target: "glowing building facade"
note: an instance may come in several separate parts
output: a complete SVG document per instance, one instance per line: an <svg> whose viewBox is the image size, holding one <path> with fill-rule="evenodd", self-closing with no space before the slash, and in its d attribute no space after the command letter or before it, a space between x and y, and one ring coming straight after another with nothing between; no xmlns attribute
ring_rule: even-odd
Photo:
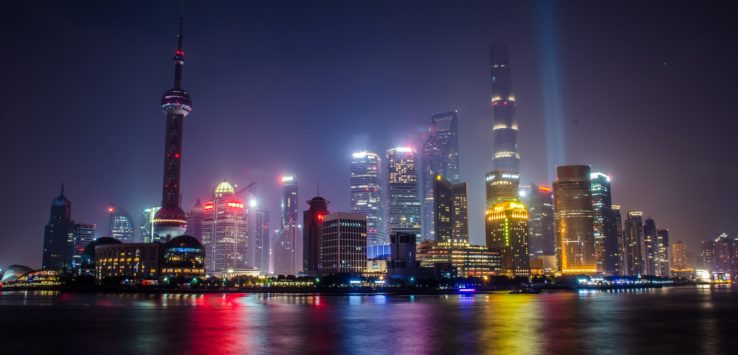
<svg viewBox="0 0 738 355"><path fill-rule="evenodd" d="M187 216L187 229L186 234L194 237L200 241L202 241L202 235L203 233L202 226L204 215L204 209L201 202L199 198L198 198L193 206L190 210Z"/></svg>
<svg viewBox="0 0 738 355"><path fill-rule="evenodd" d="M129 214L124 210L114 206L108 207L109 217L109 222L108 236L112 237L119 240L124 243L131 243L135 242L135 228L133 220Z"/></svg>
<svg viewBox="0 0 738 355"><path fill-rule="evenodd" d="M438 242L433 245L429 251L419 258L421 267L437 267L440 265L449 265L456 269L456 274L460 277L481 277L495 275L499 274L501 266L500 253L484 246L471 245L463 242Z"/></svg>
<svg viewBox="0 0 738 355"><path fill-rule="evenodd" d="M79 271L82 265L82 259L85 248L92 242L95 240L96 230L95 224L75 223L72 232L73 237L72 237L74 248L73 260L72 265L76 273Z"/></svg>
<svg viewBox="0 0 738 355"><path fill-rule="evenodd" d="M528 223L529 231L529 254L534 257L541 256L550 256L555 255L555 232L554 223L553 192L552 188L548 186L531 184L531 189L527 196L529 219Z"/></svg>
<svg viewBox="0 0 738 355"><path fill-rule="evenodd" d="M321 226L318 273L322 275L340 273L348 273L359 274L367 268L367 218L364 214L337 212L324 215Z"/></svg>
<svg viewBox="0 0 738 355"><path fill-rule="evenodd" d="M500 253L501 261L501 273L510 277L525 276L530 276L530 262L528 244L528 211L524 204L518 200L512 200L508 201L495 203L491 208L487 210L486 218L486 243L489 248Z"/></svg>
<svg viewBox="0 0 738 355"><path fill-rule="evenodd" d="M387 150L388 172L388 200L389 230L390 234L401 233L407 233L415 235L417 243L421 241L421 207L418 190L417 160L415 149L408 147L398 147Z"/></svg>
<svg viewBox="0 0 738 355"><path fill-rule="evenodd" d="M657 253L656 270L657 276L666 277L670 277L670 269L669 262L670 264L669 249L669 231L666 229L659 229L657 232Z"/></svg>
<svg viewBox="0 0 738 355"><path fill-rule="evenodd" d="M387 237L385 231L385 222L383 205L382 192L380 181L381 173L381 157L375 153L366 151L356 152L352 154L350 183L351 195L351 212L363 214L367 216L367 235L368 245L380 245L387 243Z"/></svg>
<svg viewBox="0 0 738 355"><path fill-rule="evenodd" d="M643 239L644 239L643 213L640 211L629 211L624 224L623 233L623 242L624 246L623 255L623 265L624 275L645 275L644 258L644 253L645 247Z"/></svg>
<svg viewBox="0 0 738 355"><path fill-rule="evenodd" d="M422 169L422 237L429 240L438 240L434 234L435 230L434 226L435 220L434 193L433 189L436 176L440 175L453 184L458 183L460 179L459 166L458 131L458 113L453 111L432 115L430 133L423 146L421 159Z"/></svg>
<svg viewBox="0 0 738 355"><path fill-rule="evenodd" d="M644 228L643 235L642 254L644 259L643 264L643 273L646 275L657 275L657 263L658 255L657 238L658 240L657 227L655 221L651 216L645 219L643 227Z"/></svg>
<svg viewBox="0 0 738 355"><path fill-rule="evenodd" d="M617 227L616 227L612 209L612 203L610 177L602 173L595 172L590 174L591 180L591 195L594 214L594 219L593 223L594 227L595 255L598 272L606 273L613 275L617 274L619 260Z"/></svg>
<svg viewBox="0 0 738 355"><path fill-rule="evenodd" d="M452 242L469 243L468 222L468 213L467 192L466 183L461 183L453 184L438 174L434 180L433 194L434 208L435 210L433 214L434 221L435 237L439 242Z"/></svg>
<svg viewBox="0 0 738 355"><path fill-rule="evenodd" d="M686 245L680 239L671 244L671 255L670 272L676 276L681 277L686 276L690 274L694 271L690 266L687 257L687 250Z"/></svg>
<svg viewBox="0 0 738 355"><path fill-rule="evenodd" d="M155 216L158 211L161 207L151 207L143 209L141 216L141 223L139 229L139 240L144 243L150 243L156 241L153 226Z"/></svg>
<svg viewBox="0 0 738 355"><path fill-rule="evenodd" d="M594 227L594 214L591 196L591 189L590 170L589 166L579 165L557 166L557 179L554 183L554 197L556 232L556 256L558 271L562 274L593 274L597 272L597 266L595 258Z"/></svg>
<svg viewBox="0 0 738 355"><path fill-rule="evenodd" d="M235 189L229 182L223 181L214 190L213 199L203 205L204 214L202 224L202 243L206 253L207 270L212 273L245 270L248 264L248 251L247 218L244 200L235 194Z"/></svg>
<svg viewBox="0 0 738 355"><path fill-rule="evenodd" d="M192 106L190 95L181 88L182 78L182 68L184 63L183 38L183 18L181 17L177 48L174 55L175 73L174 87L165 92L161 100L161 107L166 115L166 121L164 159L164 167L161 209L155 215L153 227L156 238L164 240L182 235L186 230L187 216L180 206L181 192L181 172L183 125L184 118L190 113Z"/></svg>
<svg viewBox="0 0 738 355"><path fill-rule="evenodd" d="M613 204L611 207L613 219L614 224L616 229L617 243L617 258L615 266L614 274L622 276L627 275L626 271L624 267L624 251L626 250L623 229L622 216L620 211L621 209L620 205Z"/></svg>

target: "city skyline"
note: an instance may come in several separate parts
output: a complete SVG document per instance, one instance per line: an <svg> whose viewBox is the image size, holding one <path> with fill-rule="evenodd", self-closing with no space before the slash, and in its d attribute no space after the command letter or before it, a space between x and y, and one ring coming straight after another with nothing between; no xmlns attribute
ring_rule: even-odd
<svg viewBox="0 0 738 355"><path fill-rule="evenodd" d="M474 91L474 103L458 99L466 91L448 83L436 82L429 86L448 87L418 100L410 100L406 103L396 102L383 110L401 123L386 139L373 140L382 136L378 128L367 127L356 135L350 135L341 141L329 141L324 149L318 149L315 154L304 155L294 143L285 143L292 151L275 152L268 157L279 162L254 162L257 146L241 150L239 156L251 150L246 159L219 157L208 162L204 157L216 155L224 148L230 148L228 138L239 137L226 135L223 140L205 145L202 139L209 130L205 127L208 123L222 126L231 124L232 119L213 108L216 100L204 96L202 110L198 100L198 109L187 123L197 126L187 133L185 153L188 157L183 164L183 200L181 206L191 207L197 197L207 197L207 191L225 176L231 181L246 182L256 178L263 185L261 199L269 211L279 211L274 207L278 188L277 178L285 171L294 171L305 191L297 202L300 207L312 193L314 181L323 180L323 194L331 201L337 211L348 211L349 201L346 185L348 166L352 151L364 149L381 152L387 149L410 141L409 136L416 136L431 113L459 109L461 180L470 183L470 233L472 244L483 244L483 222L479 214L483 193L483 175L478 172L492 168L488 157L492 141L490 132L492 123L491 110L483 108L489 103L488 86ZM75 204L74 220L81 222L90 222L97 225L99 230L104 230L106 225L105 201L116 201L137 217L143 208L157 204L157 181L161 179L160 156L153 153L161 150L160 138L163 122L154 102L149 97L142 99L126 99L127 104L134 109L122 108L126 117L145 116L146 120L132 121L137 128L146 127L144 131L125 131L120 133L127 142L122 148L136 150L137 134L145 133L141 146L145 147L144 154L131 154L138 159L129 162L133 168L129 171L115 172L124 176L119 180L103 173L104 185L100 185L90 174L76 175L78 167L66 168L53 165L52 173L46 172L42 178L24 174L28 168L15 163L16 156L11 157L11 166L19 170L19 176L27 176L36 189L27 206L23 205L17 210L29 213L20 217L15 210L2 214L11 218L7 224L15 238L23 238L23 244L5 237L1 239L0 264L16 263L30 265L40 265L38 253L49 200L54 196L59 183L65 182L67 186L66 196ZM583 142L589 140L577 136L580 127L594 122L579 115L571 115L572 125L567 127L566 133L574 133L574 141L569 148L594 151L591 155L583 154L566 163L591 164L593 170L604 171L612 176L613 203L624 206L623 210L642 210L659 221L659 227L669 227L673 238L686 241L689 250L696 250L698 241L710 238L724 231L733 236L736 227L725 217L723 223L708 223L711 229L696 235L695 231L705 229L702 225L692 226L680 220L680 212L673 209L669 198L657 198L665 195L658 190L663 174L652 175L650 179L631 172L638 169L636 162L625 158L625 152L617 150L628 148L614 136L607 149L597 150ZM524 116L524 105L541 106L542 100L532 93L544 86L530 84L531 76L523 73L536 67L529 43L491 34L487 40L476 41L473 46L483 53L491 40L503 40L510 44L510 54L514 62L517 98L520 105L519 119L522 126L519 142L521 153L525 158L521 163L521 180L551 185L546 172L551 166L550 162L541 164L545 151L534 144L527 147L542 130L535 128L535 109L530 109ZM200 56L198 67L188 66L188 86L202 93L212 87L205 79L204 73L212 72L214 63L204 64L207 53L206 34L193 34L193 43L187 42L192 54L188 58ZM165 72L170 77L170 61L151 59L155 64L151 70L161 71L161 75L139 78L147 92L157 91L155 98L172 78L163 77ZM171 21L161 21L164 31L155 31L156 44L151 47L171 48ZM84 153L74 153L74 149L95 150L96 139L91 140L74 148L64 147L61 152L88 160L90 156ZM327 127L322 125L304 131L298 123L295 131L302 131L305 136L293 136L293 140L304 144L310 140L309 134L316 134ZM273 132L273 128L258 125L256 129L243 128L243 134L256 135ZM93 159L89 164L96 170L109 170L105 160ZM196 14L192 26L197 28L197 32L206 32ZM443 81L465 80L452 73L446 73ZM40 153L29 152L18 155L34 161ZM119 148L104 144L102 151L111 150L112 154L120 154ZM676 180L669 193L678 186L677 170L668 170ZM88 84L110 85L104 77ZM679 190L685 200L695 192ZM481 54L471 62L485 62L485 55ZM616 150L617 155L622 154L623 158L613 158L608 150ZM482 79L487 79L484 71L473 70ZM137 37L126 33L117 33L125 39ZM142 163L147 171L142 174L136 163ZM718 221L722 219L709 216L709 210L705 210L705 217ZM152 57L163 52L158 49L151 49ZM139 58L127 56L126 61L135 62ZM420 147L420 140L409 142L416 147ZM359 115L369 115L370 109L363 112L358 109ZM22 188L29 187L25 182L17 181ZM245 121L256 124L257 117ZM734 166L729 166L725 173L730 174ZM615 164L620 159L625 159L625 164ZM437 103L426 103L436 97ZM75 15L62 12L62 17ZM605 106L618 103L606 101ZM75 133L68 132L72 141ZM62 60L62 65L72 65ZM685 175L694 176L689 170ZM11 138L9 142L16 142L16 138ZM677 148L674 142L669 148ZM134 220L136 226L142 221ZM395 81L386 81L388 86ZM428 75L433 71L422 71ZM69 108L62 111L69 114ZM481 133L475 135L474 129ZM410 110L410 106L419 108ZM240 168L231 168L234 164Z"/></svg>

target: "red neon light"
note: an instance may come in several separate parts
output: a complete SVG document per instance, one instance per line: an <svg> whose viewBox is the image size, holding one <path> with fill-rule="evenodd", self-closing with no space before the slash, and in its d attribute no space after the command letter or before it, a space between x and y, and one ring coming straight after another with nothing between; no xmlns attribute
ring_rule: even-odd
<svg viewBox="0 0 738 355"><path fill-rule="evenodd" d="M539 191L544 192L550 192L553 190L550 187L541 185L541 186L538 187Z"/></svg>
<svg viewBox="0 0 738 355"><path fill-rule="evenodd" d="M213 203L209 202L210 203L206 203L204 206L204 209L210 209L214 208L214 207Z"/></svg>
<svg viewBox="0 0 738 355"><path fill-rule="evenodd" d="M178 158L176 159L180 158L180 154L179 153L175 153L175 158Z"/></svg>
<svg viewBox="0 0 738 355"><path fill-rule="evenodd" d="M324 220L324 216L323 214L319 214L318 213L317 218L319 221L323 221Z"/></svg>
<svg viewBox="0 0 738 355"><path fill-rule="evenodd" d="M228 201L227 206L234 208L244 208L244 204L243 203L233 202L229 202Z"/></svg>

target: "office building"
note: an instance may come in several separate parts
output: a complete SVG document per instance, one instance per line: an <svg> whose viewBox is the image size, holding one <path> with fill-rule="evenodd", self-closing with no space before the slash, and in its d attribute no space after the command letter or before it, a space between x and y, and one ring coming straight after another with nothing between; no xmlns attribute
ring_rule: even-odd
<svg viewBox="0 0 738 355"><path fill-rule="evenodd" d="M319 260L318 274L323 275L341 273L348 273L359 274L367 268L367 219L364 214L336 212L325 215L322 222L320 237Z"/></svg>
<svg viewBox="0 0 738 355"><path fill-rule="evenodd" d="M445 242L454 242L469 243L468 226L468 213L467 192L466 183L461 183L453 184L438 174L434 180L433 197L435 211L433 214L434 221L435 237L438 241Z"/></svg>
<svg viewBox="0 0 738 355"><path fill-rule="evenodd" d="M72 231L75 223L71 220L71 203L64 194L64 185L62 184L60 195L52 201L50 212L50 218L48 223L45 227L44 236L42 266L43 270L54 269L71 270L73 265L74 245Z"/></svg>
<svg viewBox="0 0 738 355"><path fill-rule="evenodd" d="M553 192L552 188L548 186L531 184L531 188L529 194L527 195L529 220L528 222L529 232L529 252L531 256L550 256L555 255L555 238L553 198Z"/></svg>
<svg viewBox="0 0 738 355"><path fill-rule="evenodd" d="M670 260L669 253L669 231L666 229L658 229L657 232L657 253L656 268L657 276L666 277L670 277L670 268L669 264Z"/></svg>
<svg viewBox="0 0 738 355"><path fill-rule="evenodd" d="M96 228L95 224L79 223L75 223L72 232L73 237L72 238L74 247L74 251L72 264L74 271L78 274L82 265L82 256L86 247L95 240Z"/></svg>
<svg viewBox="0 0 738 355"><path fill-rule="evenodd" d="M236 195L234 187L226 181L222 181L214 190L212 200L207 202L203 206L204 213L202 223L202 244L206 254L207 270L212 273L221 273L229 270L240 271L247 269L248 263L248 251L247 218L244 199Z"/></svg>
<svg viewBox="0 0 738 355"><path fill-rule="evenodd" d="M124 210L119 208L113 204L108 209L109 216L108 221L109 226L108 231L108 236L112 237L119 240L124 243L131 243L135 242L135 228L133 220L129 214Z"/></svg>
<svg viewBox="0 0 738 355"><path fill-rule="evenodd" d="M249 250L253 250L253 267L259 270L264 274L268 274L269 270L270 246L270 238L271 232L270 225L269 212L255 206L249 210L249 222L250 226L249 235L252 238L248 238L253 241L251 249Z"/></svg>
<svg viewBox="0 0 738 355"><path fill-rule="evenodd" d="M432 245L430 250L421 257L419 256L421 267L432 268L437 268L441 266L449 265L455 269L455 274L460 277L481 277L499 275L501 268L501 259L500 252L492 250L485 246L471 245L465 242L437 242Z"/></svg>
<svg viewBox="0 0 738 355"><path fill-rule="evenodd" d="M194 237L200 241L202 241L203 230L202 229L202 225L204 217L204 209L199 198L198 198L193 206L190 210L187 216L187 227L186 234Z"/></svg>
<svg viewBox="0 0 738 355"><path fill-rule="evenodd" d="M612 202L610 178L608 175L598 172L594 172L590 174L591 180L591 195L594 214L594 218L593 223L594 227L595 257L598 272L615 275L616 273L619 256L618 249L618 236L612 209Z"/></svg>
<svg viewBox="0 0 738 355"><path fill-rule="evenodd" d="M649 217L645 219L643 227L644 228L643 237L642 254L644 259L644 263L643 265L644 269L643 273L646 275L650 275L657 276L657 261L658 257L657 240L658 239L656 223L652 217Z"/></svg>
<svg viewBox="0 0 738 355"><path fill-rule="evenodd" d="M350 187L351 191L351 212L363 214L367 216L367 221L368 245L378 245L387 243L387 237L385 231L385 222L382 193L383 193L380 182L381 174L381 157L375 153L366 151L356 152L352 154L351 167Z"/></svg>
<svg viewBox="0 0 738 355"><path fill-rule="evenodd" d="M621 209L620 205L613 204L611 208L612 212L613 220L616 230L617 242L617 255L615 268L614 275L625 276L627 274L624 268L624 252L626 249L623 232L623 227L622 218L620 210Z"/></svg>
<svg viewBox="0 0 738 355"><path fill-rule="evenodd" d="M590 167L583 165L557 166L557 179L554 183L554 205L555 209L557 266L561 274L593 274L597 272L594 245L594 214L591 197Z"/></svg>
<svg viewBox="0 0 738 355"><path fill-rule="evenodd" d="M139 240L144 243L149 243L154 242L156 237L154 233L153 225L156 214L161 207L151 207L143 209L141 217L140 231Z"/></svg>
<svg viewBox="0 0 738 355"><path fill-rule="evenodd" d="M416 241L420 243L421 237L421 207L418 188L417 164L416 153L414 149L409 147L398 147L387 150L388 172L388 200L389 230L390 234L403 233L408 233L416 236Z"/></svg>
<svg viewBox="0 0 738 355"><path fill-rule="evenodd" d="M423 146L421 159L422 167L422 222L422 238L430 240L436 240L434 227L435 219L434 215L435 209L433 200L434 196L434 183L436 176L441 175L452 184L459 183L460 177L459 171L458 124L458 112L451 111L432 115L429 135Z"/></svg>
<svg viewBox="0 0 738 355"><path fill-rule="evenodd" d="M624 248L623 253L623 266L624 274L633 276L640 275L645 275L644 256L644 252L645 248L643 240L643 234L644 230L643 221L643 213L640 211L629 211L624 224L623 233Z"/></svg>
<svg viewBox="0 0 738 355"><path fill-rule="evenodd" d="M417 269L416 256L416 234L399 232L390 235L390 243L391 253L390 260L388 264L388 274L393 277L406 277L415 275Z"/></svg>
<svg viewBox="0 0 738 355"><path fill-rule="evenodd" d="M299 226L292 224L288 224L285 228L275 231L275 239L272 247L273 273L276 275L296 275L302 268L302 255L298 256L298 252L302 253L302 249L296 251L296 246L300 241L302 234Z"/></svg>
<svg viewBox="0 0 738 355"><path fill-rule="evenodd" d="M320 262L320 254L322 230L325 217L329 214L328 207L329 201L319 196L317 196L306 202L310 208L304 212L303 217L303 259L302 271L310 275L314 275L319 272ZM367 250L365 245L364 252Z"/></svg>
<svg viewBox="0 0 738 355"><path fill-rule="evenodd" d="M511 277L526 277L530 275L530 261L528 245L528 212L526 206L518 200L513 200L504 202L497 202L488 210L485 218L487 231L486 240L487 247L500 253L501 263L501 274Z"/></svg>

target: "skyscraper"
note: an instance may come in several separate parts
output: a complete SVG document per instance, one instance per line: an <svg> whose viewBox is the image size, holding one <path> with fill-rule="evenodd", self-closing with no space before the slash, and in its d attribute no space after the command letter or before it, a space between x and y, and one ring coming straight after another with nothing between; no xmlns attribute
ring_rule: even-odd
<svg viewBox="0 0 738 355"><path fill-rule="evenodd" d="M519 157L517 140L518 132L518 125L516 117L516 101L512 86L512 81L507 44L493 43L490 49L490 64L492 95L491 101L494 115L493 138L494 147L493 170L486 175L487 207L490 208L494 203L504 201L518 199L519 171Z"/></svg>
<svg viewBox="0 0 738 355"><path fill-rule="evenodd" d="M387 237L385 233L385 223L382 194L380 182L381 170L381 157L375 153L366 151L358 152L352 154L350 183L351 193L351 211L357 213L363 214L367 216L367 234L368 245L379 245L387 242Z"/></svg>
<svg viewBox="0 0 738 355"><path fill-rule="evenodd" d="M338 212L324 215L323 214L320 238L318 274L351 273L358 274L364 271L367 266L367 220L364 214Z"/></svg>
<svg viewBox="0 0 738 355"><path fill-rule="evenodd" d="M198 198L193 206L190 210L187 216L187 227L186 234L192 236L198 240L198 241L202 242L202 236L203 232L202 228L202 224L204 216L204 211L203 207L199 198Z"/></svg>
<svg viewBox="0 0 738 355"><path fill-rule="evenodd" d="M557 166L557 179L554 183L554 190L556 233L556 253L558 270L563 274L592 274L597 272L597 267L595 259L594 240L594 228L593 224L594 214L591 195L590 167L583 165Z"/></svg>
<svg viewBox="0 0 738 355"><path fill-rule="evenodd" d="M468 219L467 196L466 183L453 184L439 175L434 178L433 196L434 206L435 210L433 216L435 220L434 225L436 240L440 242L452 242L469 243L468 226Z"/></svg>
<svg viewBox="0 0 738 355"><path fill-rule="evenodd" d="M49 223L45 226L43 256L42 265L42 269L65 269L70 270L73 265L73 261L74 247L72 231L74 223L71 219L71 203L64 194L64 186L62 183L60 195L52 201Z"/></svg>
<svg viewBox="0 0 738 355"><path fill-rule="evenodd" d="M131 243L135 242L135 229L133 220L129 214L123 209L119 208L112 204L108 209L109 215L109 221L108 236L112 237L124 243Z"/></svg>
<svg viewBox="0 0 738 355"><path fill-rule="evenodd" d="M229 182L223 181L214 189L213 199L203 205L204 214L202 224L202 243L205 250L206 260L206 271L213 273L219 273L246 269L248 264L248 250L247 219L244 200L235 194L235 189Z"/></svg>
<svg viewBox="0 0 738 355"><path fill-rule="evenodd" d="M531 184L531 191L527 198L529 218L528 224L529 230L529 255L536 256L542 255L549 256L555 255L555 234L554 221L553 192L552 188L548 186Z"/></svg>
<svg viewBox="0 0 738 355"><path fill-rule="evenodd" d="M301 235L298 230L298 188L296 178L291 175L286 175L281 178L282 190L280 208L281 206L280 227L279 233L275 233L275 240L273 245L274 271L275 274L289 275L294 275L302 269L303 261L303 245Z"/></svg>
<svg viewBox="0 0 738 355"><path fill-rule="evenodd" d="M627 275L626 271L624 268L624 253L626 249L626 245L624 240L623 229L622 217L620 211L620 205L613 204L611 208L612 212L613 219L616 229L617 243L617 256L615 260L616 262L614 275Z"/></svg>
<svg viewBox="0 0 738 355"><path fill-rule="evenodd" d="M325 216L329 214L328 207L328 201L320 196L317 196L308 201L309 209L304 211L303 218L304 227L303 232L303 265L302 270L307 274L313 275L317 274L319 269L322 229ZM366 246L364 246L364 253L366 253ZM364 254L365 259L367 254Z"/></svg>
<svg viewBox="0 0 738 355"><path fill-rule="evenodd" d="M669 254L669 231L666 229L657 229L657 249L656 272L657 276L666 277L670 277L670 269L669 265L670 261Z"/></svg>
<svg viewBox="0 0 738 355"><path fill-rule="evenodd" d="M252 236L249 240L253 240L253 266L259 270L264 274L267 274L269 270L270 233L271 233L269 216L269 212L260 208L255 207L249 210L250 215L249 220L251 227L249 235Z"/></svg>
<svg viewBox="0 0 738 355"><path fill-rule="evenodd" d="M691 273L692 270L689 266L687 258L687 251L686 246L681 240L677 240L677 241L671 244L671 265L670 272L679 276L683 276L685 272Z"/></svg>
<svg viewBox="0 0 738 355"><path fill-rule="evenodd" d="M74 225L72 232L74 248L73 261L73 267L76 273L79 270L82 264L82 255L87 245L91 242L95 240L96 228L95 224L78 223Z"/></svg>
<svg viewBox="0 0 738 355"><path fill-rule="evenodd" d="M164 167L161 209L156 214L154 221L154 233L160 238L173 238L184 234L186 230L187 216L180 206L181 195L180 190L180 180L182 152L183 126L184 118L191 112L191 99L189 94L181 88L182 76L182 69L184 62L183 39L183 17L180 17L180 26L178 38L178 46L175 52L174 60L175 66L175 74L174 87L163 94L161 106L166 116L165 146L164 153Z"/></svg>
<svg viewBox="0 0 738 355"><path fill-rule="evenodd" d="M282 187L281 200L281 229L285 229L289 225L297 225L298 221L298 189L297 182L294 176L288 175L281 178Z"/></svg>
<svg viewBox="0 0 738 355"><path fill-rule="evenodd" d="M623 253L623 269L625 275L640 275L645 274L644 263L644 255L643 232L644 232L642 215L644 214L640 211L629 211L624 224L623 233L624 248Z"/></svg>
<svg viewBox="0 0 738 355"><path fill-rule="evenodd" d="M415 235L417 243L421 241L421 207L418 190L417 162L415 149L408 147L398 147L387 150L388 170L388 188L389 230L390 234L401 233L407 233Z"/></svg>
<svg viewBox="0 0 738 355"><path fill-rule="evenodd" d="M139 239L144 243L150 243L155 241L156 237L154 233L153 225L156 214L161 207L149 207L151 208L146 208L142 211L140 229L140 235Z"/></svg>
<svg viewBox="0 0 738 355"><path fill-rule="evenodd" d="M645 218L643 229L644 227L643 236L642 253L644 261L643 267L644 267L643 273L646 275L657 275L657 262L658 256L657 239L658 239L656 223L652 217Z"/></svg>
<svg viewBox="0 0 738 355"><path fill-rule="evenodd" d="M495 203L491 208L487 210L486 221L486 246L494 251L499 251L501 258L501 270L503 274L510 277L525 276L529 276L530 272L530 259L528 245L528 211L524 204L518 200L512 200Z"/></svg>
<svg viewBox="0 0 738 355"><path fill-rule="evenodd" d="M591 173L591 190L592 202L594 213L594 223L595 258L598 271L610 274L616 274L616 270L619 256L618 251L618 236L612 209L612 203L610 177L602 173L596 172Z"/></svg>
<svg viewBox="0 0 738 355"><path fill-rule="evenodd" d="M438 240L434 235L435 230L433 226L435 220L434 216L433 191L435 176L440 175L453 184L459 182L459 169L458 134L457 124L458 118L457 110L431 115L431 122L430 133L422 148L422 178L423 188L422 223L422 238L432 240Z"/></svg>

